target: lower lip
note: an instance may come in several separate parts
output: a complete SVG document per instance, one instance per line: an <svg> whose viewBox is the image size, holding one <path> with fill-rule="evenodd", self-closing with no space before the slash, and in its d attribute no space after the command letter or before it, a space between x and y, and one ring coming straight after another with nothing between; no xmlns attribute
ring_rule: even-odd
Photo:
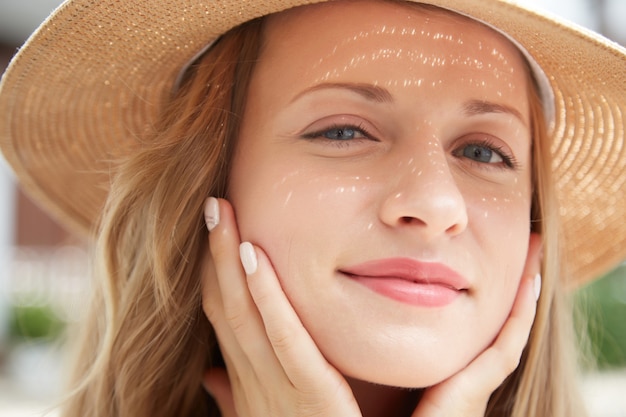
<svg viewBox="0 0 626 417"><path fill-rule="evenodd" d="M347 275L352 279L373 291L388 298L411 305L425 307L443 307L453 302L463 292L443 285L411 282L403 279L388 277L372 277Z"/></svg>

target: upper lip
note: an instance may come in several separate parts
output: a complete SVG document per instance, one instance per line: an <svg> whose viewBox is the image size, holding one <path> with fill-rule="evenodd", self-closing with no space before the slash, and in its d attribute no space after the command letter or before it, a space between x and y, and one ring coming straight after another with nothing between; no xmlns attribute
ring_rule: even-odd
<svg viewBox="0 0 626 417"><path fill-rule="evenodd" d="M369 261L339 269L339 272L353 276L376 278L393 278L416 282L416 283L442 285L460 291L469 289L469 282L463 276L444 264L433 262L423 262L408 258L386 258Z"/></svg>

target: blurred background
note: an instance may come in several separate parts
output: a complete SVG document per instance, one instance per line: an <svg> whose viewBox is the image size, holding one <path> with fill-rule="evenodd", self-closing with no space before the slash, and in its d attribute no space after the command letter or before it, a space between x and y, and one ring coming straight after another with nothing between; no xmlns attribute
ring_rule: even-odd
<svg viewBox="0 0 626 417"><path fill-rule="evenodd" d="M44 213L21 192L5 162L0 157L0 417L55 416L55 404L60 398L64 369L63 333L80 315L90 287L87 247ZM589 285L575 291L574 298L582 313L577 321L580 332L580 343L589 347L593 363L585 364L581 378L585 398L593 417L626 417L626 264ZM626 0L525 0L520 2L562 17L599 32L622 45L626 45ZM11 57L30 34L61 1L57 0L0 0L0 73L5 68Z"/></svg>

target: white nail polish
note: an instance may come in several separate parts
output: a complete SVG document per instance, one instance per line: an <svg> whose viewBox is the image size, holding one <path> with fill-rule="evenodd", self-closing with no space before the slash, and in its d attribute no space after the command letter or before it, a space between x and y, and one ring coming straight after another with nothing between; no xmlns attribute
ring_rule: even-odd
<svg viewBox="0 0 626 417"><path fill-rule="evenodd" d="M242 242L239 248L240 252L240 256L241 262L245 271L248 276L256 272L258 265L256 254L253 245L249 242Z"/></svg>
<svg viewBox="0 0 626 417"><path fill-rule="evenodd" d="M217 199L213 197L208 197L205 201L204 213L206 225L209 231L212 231L219 223L220 218L219 215L219 207Z"/></svg>
<svg viewBox="0 0 626 417"><path fill-rule="evenodd" d="M534 281L534 290L536 298L537 301L539 297L541 292L542 283L542 279L541 274L537 273L535 276Z"/></svg>

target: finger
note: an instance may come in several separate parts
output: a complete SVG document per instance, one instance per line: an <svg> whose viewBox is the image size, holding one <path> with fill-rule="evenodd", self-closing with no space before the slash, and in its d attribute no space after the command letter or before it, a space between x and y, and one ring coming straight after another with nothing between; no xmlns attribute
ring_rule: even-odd
<svg viewBox="0 0 626 417"><path fill-rule="evenodd" d="M491 373L483 373L486 383L490 380L494 389L498 387L506 377L516 369L528 340L534 319L541 285L540 271L541 267L541 250L542 243L540 235L531 232L526 263L516 298L508 318L497 337L490 347L474 361L469 365L476 367L477 372L482 367L489 367Z"/></svg>
<svg viewBox="0 0 626 417"><path fill-rule="evenodd" d="M223 310L223 303L217 279L217 273L215 269L215 265L212 257L208 254L203 263L201 275L202 301L203 310L207 318L210 322L214 331L220 340L228 346L232 346L236 345L236 339L224 317Z"/></svg>
<svg viewBox="0 0 626 417"><path fill-rule="evenodd" d="M527 257L523 273L515 300L508 318L501 329L495 341L466 368L470 377L467 382L471 384L473 370L478 377L482 376L483 385L474 383L475 387L486 386L495 389L500 385L505 378L517 368L530 333L536 312L538 293L538 280L540 287L541 236L533 232L530 237Z"/></svg>
<svg viewBox="0 0 626 417"><path fill-rule="evenodd" d="M203 385L205 389L215 400L220 410L223 417L238 417L235 407L234 399L228 372L222 368L212 368L205 372L203 379Z"/></svg>
<svg viewBox="0 0 626 417"><path fill-rule="evenodd" d="M203 309L212 326L217 337L220 342L220 350L227 369L214 368L206 371L203 380L203 384L208 393L212 395L225 417L237 416L231 403L234 390L240 391L241 380L236 368L249 368L248 362L223 314L223 306L213 260L209 255L203 264L202 279L202 297ZM231 356L238 358L236 366L233 362Z"/></svg>
<svg viewBox="0 0 626 417"><path fill-rule="evenodd" d="M227 360L227 368L232 377L232 381L239 380L246 377L251 368L248 358L241 348L228 317L224 303L231 294L223 292L223 283L221 287L219 282L235 279L243 280L243 274L238 258L236 249L231 250L238 247L238 232L236 226L231 224L228 214L224 215L224 209L220 207L220 201L216 199L207 199L205 206L205 218L209 231L209 253L203 266L202 289L202 295L203 309L217 336L224 359ZM229 303L232 307L234 301L231 299ZM229 249L233 254L229 253Z"/></svg>
<svg viewBox="0 0 626 417"><path fill-rule="evenodd" d="M516 369L519 364L523 350L526 346L533 322L536 310L536 299L534 290L535 282L533 277L526 277L521 280L518 295L508 318L493 344L474 360L469 367L470 372L475 371L476 376L481 378L476 381L482 381L484 385L496 389L506 377Z"/></svg>
<svg viewBox="0 0 626 417"><path fill-rule="evenodd" d="M292 384L298 386L317 384L327 384L333 381L341 384L343 380L335 369L330 366L303 325L289 300L283 290L268 257L261 249L245 242L241 245L242 259L251 261L247 270L248 287L264 323L266 333L277 358ZM323 375L329 372L333 375Z"/></svg>
<svg viewBox="0 0 626 417"><path fill-rule="evenodd" d="M246 319L245 314L249 313L248 308L251 300L246 287L244 273L239 260L239 234L232 209L226 201L208 198L205 209L205 218L212 219L213 224L209 237L209 247L211 255L223 306L223 312L228 322L236 328ZM211 220L207 220L207 227L211 224Z"/></svg>
<svg viewBox="0 0 626 417"><path fill-rule="evenodd" d="M237 371L238 377L246 381L251 378L260 381L274 380L285 377L275 356L265 331L261 317L250 294L241 261L239 249L240 240L233 210L226 200L217 200L217 206L209 207L210 211L217 211L206 216L212 226L209 238L210 247L222 305L206 308L216 316L212 320L223 350L227 351ZM263 364L272 373L258 374L259 364ZM207 206L216 202L208 201Z"/></svg>
<svg viewBox="0 0 626 417"><path fill-rule="evenodd" d="M531 278L534 280L533 285L536 298L538 300L541 290L541 271L542 249L542 240L540 235L536 233L530 233L528 252L522 277Z"/></svg>
<svg viewBox="0 0 626 417"><path fill-rule="evenodd" d="M479 355L465 368L447 380L426 390L423 397L412 417L435 416L483 416L489 398L493 391L500 386L507 376L517 368L531 328L535 311L534 280L527 277L521 280L520 287L511 313L493 344Z"/></svg>
<svg viewBox="0 0 626 417"><path fill-rule="evenodd" d="M228 373L231 387L239 387L241 379L237 369L243 370L250 369L250 365L247 357L240 347L236 338L230 327L222 314L221 300L218 287L213 291L219 295L213 297L210 301L205 301L207 297L203 297L204 311L211 310L207 315L210 316L210 321L219 342L219 349ZM237 358L234 362L232 358ZM208 389L206 383L204 387ZM210 303L210 307L206 307ZM207 372L211 372L210 368Z"/></svg>
<svg viewBox="0 0 626 417"><path fill-rule="evenodd" d="M492 392L517 368L530 333L536 312L537 288L541 259L541 240L539 235L531 234L526 262L514 304L508 317L494 342L464 369L449 379L436 386L426 390L419 407L415 411L414 416L449 415L482 415Z"/></svg>

